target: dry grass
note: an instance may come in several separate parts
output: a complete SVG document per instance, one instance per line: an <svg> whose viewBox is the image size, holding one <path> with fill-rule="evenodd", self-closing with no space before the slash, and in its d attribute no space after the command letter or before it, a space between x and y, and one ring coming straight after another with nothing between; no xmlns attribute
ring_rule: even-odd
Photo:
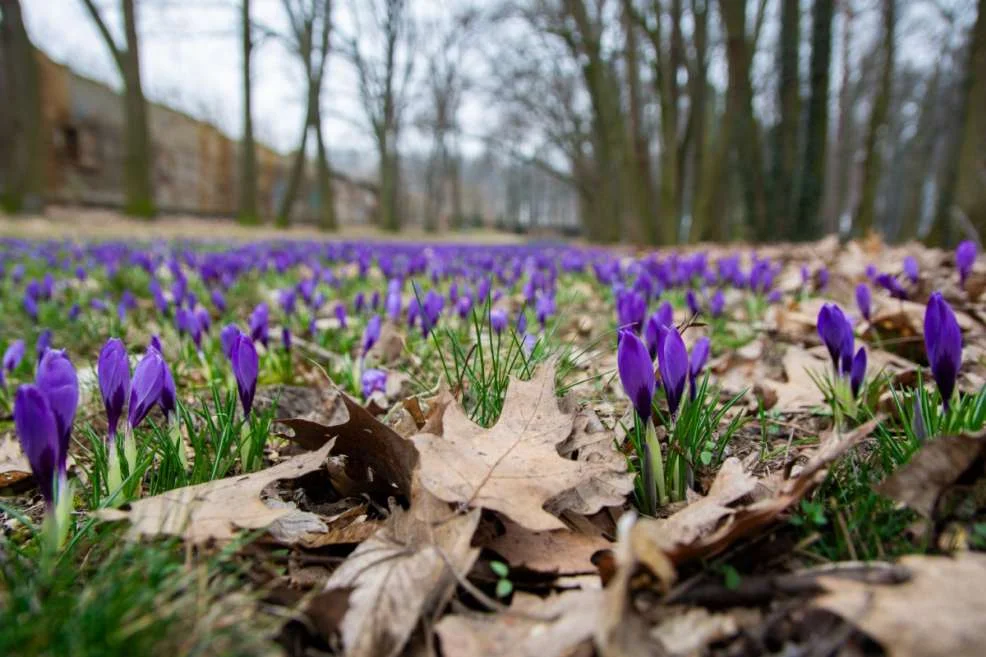
<svg viewBox="0 0 986 657"><path fill-rule="evenodd" d="M293 226L287 229L278 229L272 225L244 226L229 218L182 215L165 215L151 221L133 219L111 210L85 208L66 206L50 206L45 215L12 216L0 214L0 237L11 237L27 239L53 239L66 238L84 240L140 239L257 240L274 239L307 240L341 239L348 240L389 240L461 243L506 244L523 242L524 236L485 229L437 234L426 233L419 227L411 227L398 234L385 232L371 226L346 226L336 233L324 233L309 225Z"/></svg>

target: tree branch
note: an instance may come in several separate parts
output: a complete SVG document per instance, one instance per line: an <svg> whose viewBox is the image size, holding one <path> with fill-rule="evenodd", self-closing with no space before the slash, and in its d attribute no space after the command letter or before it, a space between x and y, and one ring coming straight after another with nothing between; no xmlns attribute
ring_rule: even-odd
<svg viewBox="0 0 986 657"><path fill-rule="evenodd" d="M92 0L82 0L84 5L91 17L112 55L114 60L118 67L121 75L126 79L125 64L123 54L112 35Z"/></svg>

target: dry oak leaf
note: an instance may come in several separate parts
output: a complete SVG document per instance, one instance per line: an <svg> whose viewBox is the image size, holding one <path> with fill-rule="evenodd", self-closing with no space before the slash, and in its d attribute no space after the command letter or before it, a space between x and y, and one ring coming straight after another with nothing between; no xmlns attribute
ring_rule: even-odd
<svg viewBox="0 0 986 657"><path fill-rule="evenodd" d="M425 433L411 437L419 452L421 481L425 488L444 501L498 511L531 531L547 531L566 527L561 521L543 509L548 500L587 481L593 473L584 463L561 458L556 447L571 434L574 418L560 410L554 394L554 366L543 366L528 381L512 380L507 389L502 412L496 424L488 430L471 422L459 404L449 404L443 419L444 437Z"/></svg>
<svg viewBox="0 0 986 657"><path fill-rule="evenodd" d="M603 596L601 590L570 590L543 600L531 594L520 592L515 594L508 612L496 614L445 615L435 628L441 642L442 654L446 657L569 657L591 642Z"/></svg>
<svg viewBox="0 0 986 657"><path fill-rule="evenodd" d="M487 542L482 546L495 550L513 569L522 567L537 571L564 574L589 573L597 571L591 560L593 554L600 550L612 548L613 544L601 536L563 530L546 532L532 532L508 520L504 520L505 533Z"/></svg>
<svg viewBox="0 0 986 657"><path fill-rule="evenodd" d="M395 507L387 525L356 548L332 575L326 585L326 591L351 589L346 613L341 622L342 641L347 657L390 657L400 654L424 614L445 604L447 596L453 591L457 579L450 567L463 576L470 570L479 554L479 549L471 547L471 541L479 522L480 510L474 510L466 514L454 514L447 506L424 491L416 491L410 511Z"/></svg>
<svg viewBox="0 0 986 657"><path fill-rule="evenodd" d="M978 464L978 479L983 475L982 459L986 454L986 433L975 435L945 436L924 444L908 463L897 470L878 487L879 492L906 505L926 518L932 518L943 495L958 482L965 479L971 468Z"/></svg>
<svg viewBox="0 0 986 657"><path fill-rule="evenodd" d="M11 434L0 439L0 489L11 487L25 482L31 478L32 474L29 462L20 447L19 443Z"/></svg>
<svg viewBox="0 0 986 657"><path fill-rule="evenodd" d="M339 397L345 409L344 421L331 425L325 425L302 418L288 418L275 420L293 430L293 435L285 436L306 449L315 450L334 438L337 443L332 455L345 457L348 482L336 482L344 495L380 490L384 494L391 493L394 487L409 499L412 475L418 457L412 444L373 416L369 411L340 390Z"/></svg>
<svg viewBox="0 0 986 657"><path fill-rule="evenodd" d="M819 581L830 592L815 600L815 605L838 615L880 643L888 657L981 657L986 645L986 597L982 594L986 583L986 555L964 552L953 557L914 555L903 557L899 563L911 572L910 581L895 585L875 585L846 579L824 578Z"/></svg>
<svg viewBox="0 0 986 657"><path fill-rule="evenodd" d="M571 435L557 447L560 455L567 458L573 458L584 465L590 475L585 482L553 498L547 505L547 510L560 516L564 511L571 511L576 514L589 515L596 513L605 507L623 505L628 495L633 492L633 474L628 472L627 458L616 446L613 433L607 430L593 410L587 407L576 414Z"/></svg>
<svg viewBox="0 0 986 657"><path fill-rule="evenodd" d="M191 543L202 543L214 540L221 542L232 540L239 529L254 530L266 528L283 517L298 512L288 507L272 508L260 499L261 492L269 485L279 480L294 479L318 470L325 461L333 445L331 441L317 451L296 456L265 470L176 489L159 495L132 502L128 510L116 509L105 509L98 512L97 516L106 521L125 520L130 521L129 537L169 535L181 537Z"/></svg>

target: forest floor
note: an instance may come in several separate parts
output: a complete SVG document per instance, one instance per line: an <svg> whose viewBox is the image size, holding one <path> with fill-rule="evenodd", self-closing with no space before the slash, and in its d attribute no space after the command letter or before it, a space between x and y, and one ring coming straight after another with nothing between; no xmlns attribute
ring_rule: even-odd
<svg viewBox="0 0 986 657"><path fill-rule="evenodd" d="M428 249L346 234L343 245L301 230L285 235L185 219L138 225L93 213L74 222L0 219L0 353L23 339L27 355L7 371L0 394L0 655L351 655L533 656L758 655L981 656L986 648L986 331L986 262L978 261L960 285L954 254L913 244L892 248L877 241L748 247L710 246L686 255L524 244L434 245ZM38 339L68 352L81 390L66 464L73 511L63 540L52 544L52 521L13 423L17 387L34 381ZM122 338L133 366L152 355L151 336L158 336L179 397L173 415L156 408L132 432L136 449L120 488L112 491L99 354L108 337ZM673 330L693 356L707 337L711 353L675 414L667 402L676 374L666 345L654 365L664 379L652 400L654 442L650 442L621 382L617 330L651 316L668 302ZM963 335L956 391L946 409L928 366L924 332L926 307L935 291L947 302ZM816 325L824 304L837 303L851 320L851 343L866 350L868 365L857 395L834 370ZM259 355L255 403L242 409L242 378L220 330L235 323ZM873 295L867 320L856 303L860 283ZM140 235L142 242L101 242L122 234Z"/></svg>

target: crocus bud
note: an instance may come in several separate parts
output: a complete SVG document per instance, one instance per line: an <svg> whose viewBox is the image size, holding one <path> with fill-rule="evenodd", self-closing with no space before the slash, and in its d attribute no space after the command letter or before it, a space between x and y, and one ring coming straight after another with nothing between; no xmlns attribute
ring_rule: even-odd
<svg viewBox="0 0 986 657"><path fill-rule="evenodd" d="M16 432L23 452L27 458L36 482L49 509L53 509L55 478L65 470L65 453L61 450L58 430L54 414L45 395L37 385L23 385L18 390L15 397L13 414Z"/></svg>
<svg viewBox="0 0 986 657"><path fill-rule="evenodd" d="M2 362L2 372L10 374L19 367L24 357L26 348L23 340L15 340L7 347L3 355Z"/></svg>
<svg viewBox="0 0 986 657"><path fill-rule="evenodd" d="M508 322L507 312L501 308L495 308L490 311L490 326L496 335L500 335L506 327Z"/></svg>
<svg viewBox="0 0 986 657"><path fill-rule="evenodd" d="M210 296L213 305L219 313L226 312L227 306L225 298L219 289L213 289Z"/></svg>
<svg viewBox="0 0 986 657"><path fill-rule="evenodd" d="M135 368L131 382L131 393L128 414L128 423L131 430L137 428L154 406L159 403L164 385L165 369L163 357L157 349L149 348L142 359Z"/></svg>
<svg viewBox="0 0 986 657"><path fill-rule="evenodd" d="M240 333L240 331L235 324L228 324L220 331L220 341L222 350L227 359L231 358L233 346Z"/></svg>
<svg viewBox="0 0 986 657"><path fill-rule="evenodd" d="M292 342L292 335L290 330L287 326L283 326L281 332L282 345L287 352L291 352Z"/></svg>
<svg viewBox="0 0 986 657"><path fill-rule="evenodd" d="M853 359L851 368L850 379L850 386L853 397L858 397L865 375L867 364L867 355L864 347L861 346Z"/></svg>
<svg viewBox="0 0 986 657"><path fill-rule="evenodd" d="M689 390L691 399L695 399L697 392L697 380L701 374L710 355L710 338L703 336L693 345L689 362Z"/></svg>
<svg viewBox="0 0 986 657"><path fill-rule="evenodd" d="M686 303L692 315L699 315L701 312L701 308L694 290L689 289L686 293Z"/></svg>
<svg viewBox="0 0 986 657"><path fill-rule="evenodd" d="M259 359L252 340L244 334L239 334L232 350L231 365L237 384L239 396L245 416L249 416L251 411L256 390L259 367Z"/></svg>
<svg viewBox="0 0 986 657"><path fill-rule="evenodd" d="M858 307L863 317L869 322L871 318L871 295L869 287L864 282L857 285L855 292L855 296Z"/></svg>
<svg viewBox="0 0 986 657"><path fill-rule="evenodd" d="M269 319L269 310L267 304L261 303L256 306L249 319L250 336L255 341L260 341L266 348L269 338L269 329L268 325Z"/></svg>
<svg viewBox="0 0 986 657"><path fill-rule="evenodd" d="M722 290L716 290L709 302L709 309L710 315L715 318L721 317L725 308L725 299Z"/></svg>
<svg viewBox="0 0 986 657"><path fill-rule="evenodd" d="M44 355L49 349L52 343L52 331L49 329L45 329L39 333L36 342L36 356L39 363Z"/></svg>
<svg viewBox="0 0 986 657"><path fill-rule="evenodd" d="M117 338L112 338L106 342L99 355L97 366L97 375L108 423L108 438L112 445L115 441L118 424L129 396L130 380L130 373L128 357L126 348L121 340Z"/></svg>
<svg viewBox="0 0 986 657"><path fill-rule="evenodd" d="M919 276L919 268L916 259L912 256L906 256L903 261L903 270L908 279L913 283L917 283Z"/></svg>
<svg viewBox="0 0 986 657"><path fill-rule="evenodd" d="M375 392L385 392L386 387L387 375L385 371L377 369L368 369L363 372L361 379L361 390L364 398L369 398Z"/></svg>
<svg viewBox="0 0 986 657"><path fill-rule="evenodd" d="M949 408L962 358L962 333L953 311L940 292L934 292L927 305L924 321L924 336L927 356L935 380L942 398L945 409Z"/></svg>
<svg viewBox="0 0 986 657"><path fill-rule="evenodd" d="M38 367L35 383L45 396L55 419L62 454L67 454L70 437L79 399L79 390L76 372L70 360L63 350L49 350L44 355Z"/></svg>
<svg viewBox="0 0 986 657"><path fill-rule="evenodd" d="M630 329L624 328L619 331L617 361L619 375L626 395L631 401L637 414L645 424L650 419L652 411L652 401L656 383L652 362L647 348L637 335Z"/></svg>
<svg viewBox="0 0 986 657"><path fill-rule="evenodd" d="M380 315L374 315L367 323L361 341L361 353L364 357L368 353L380 338L382 322Z"/></svg>
<svg viewBox="0 0 986 657"><path fill-rule="evenodd" d="M670 413L673 417L679 409L683 394L689 369L689 359L686 347L677 329L672 327L664 330L658 354L659 370L669 406Z"/></svg>
<svg viewBox="0 0 986 657"><path fill-rule="evenodd" d="M975 262L977 255L977 248L975 242L967 240L960 243L956 249L955 257L960 279L960 283L963 287L967 278Z"/></svg>
<svg viewBox="0 0 986 657"><path fill-rule="evenodd" d="M842 375L849 372L853 355L854 336L852 326L839 306L832 304L824 304L819 313L817 323L817 330L830 355L837 374Z"/></svg>
<svg viewBox="0 0 986 657"><path fill-rule="evenodd" d="M346 329L348 326L347 319L347 315L345 305L340 302L335 305L334 309L334 313L339 323L341 329Z"/></svg>

